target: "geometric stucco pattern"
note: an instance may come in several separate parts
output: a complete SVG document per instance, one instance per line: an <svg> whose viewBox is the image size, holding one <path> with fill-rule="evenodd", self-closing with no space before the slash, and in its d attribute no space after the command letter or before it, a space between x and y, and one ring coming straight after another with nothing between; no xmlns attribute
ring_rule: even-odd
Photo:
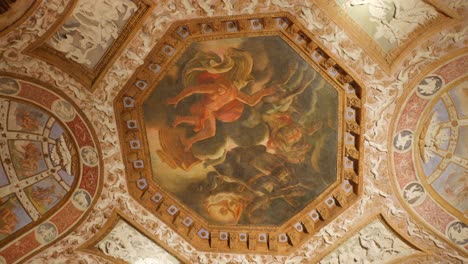
<svg viewBox="0 0 468 264"><path fill-rule="evenodd" d="M192 263L316 263L335 249L345 244L349 234L366 234L365 226L381 214L393 231L393 237L400 233L406 245L420 252L402 259L400 263L462 263L467 261L466 251L441 232L429 228L425 220L410 214L407 206L390 182L392 175L387 158L392 149L390 132L393 114L400 112L398 101L411 91L433 70L430 65L436 63L442 65L458 55L466 54L467 38L467 22L455 17L455 23L425 36L411 35L409 40L417 42L395 68L394 73L389 74L354 40L313 1L279 0L263 2L259 1L160 1L142 23L142 27L128 42L92 93L68 74L65 70L22 53L28 46L47 32L55 20L63 14L64 8L71 1L61 0L41 1L30 16L14 29L0 38L0 71L11 78L39 82L45 86L54 87L79 107L97 136L99 147L102 151L103 185L102 191L84 220L65 235L39 252L26 256L26 263L63 263L78 259L86 263L112 263L99 255L77 250L83 244L99 232L111 217L114 209L118 209L132 225L141 227L164 248L170 248L173 255ZM114 99L169 27L176 21L197 18L258 13L280 12L288 12L313 34L318 36L317 41L328 48L335 59L350 70L351 75L360 81L366 90L365 107L366 117L365 124L363 165L363 194L359 200L288 255L255 254L249 251L243 254L207 253L198 251L164 223L140 205L128 192L124 166L120 150L113 108ZM466 9L454 5L456 1L426 1L430 5L434 2L441 6L464 13ZM449 205L456 210L456 202L450 199L439 201L442 206ZM457 68L463 75L467 69Z"/></svg>

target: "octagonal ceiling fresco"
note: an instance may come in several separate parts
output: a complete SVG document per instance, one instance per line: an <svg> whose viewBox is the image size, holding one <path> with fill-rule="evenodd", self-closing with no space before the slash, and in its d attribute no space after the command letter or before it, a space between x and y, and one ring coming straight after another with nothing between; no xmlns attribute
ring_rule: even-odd
<svg viewBox="0 0 468 264"><path fill-rule="evenodd" d="M280 225L305 207L337 178L338 112L338 92L324 79L284 41L279 36L265 36L216 40L193 43L180 57L167 76L160 81L143 105L145 127L151 160L154 181L203 217L211 224L270 225Z"/></svg>
<svg viewBox="0 0 468 264"><path fill-rule="evenodd" d="M288 250L349 205L359 192L360 123L362 114L360 97L362 92L358 84L339 66L286 14L280 14L202 21L186 21L174 25L159 46L155 47L147 64L138 71L133 82L129 83L116 100L120 128L129 177L131 192L135 197L143 197L143 203L151 210L156 209L169 224L180 225L179 231L200 248L234 250L231 240L239 241L240 249L256 247L251 240L259 240L258 251L276 247L272 241L279 241L281 250Z"/></svg>

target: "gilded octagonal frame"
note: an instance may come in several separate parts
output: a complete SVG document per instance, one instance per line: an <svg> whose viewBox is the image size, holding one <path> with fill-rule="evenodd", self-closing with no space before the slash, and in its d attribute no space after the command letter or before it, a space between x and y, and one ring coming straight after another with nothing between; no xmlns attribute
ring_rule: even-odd
<svg viewBox="0 0 468 264"><path fill-rule="evenodd" d="M364 117L363 106L364 90L329 54L327 49L314 41L315 37L310 33L288 13L268 14L209 18L180 21L172 25L147 57L144 64L138 69L115 100L115 109L130 194L145 207L200 250L209 251L286 253L304 242L307 238L329 222L355 201L362 192L363 121ZM295 216L278 226L262 226L246 225L242 226L224 225L214 225L209 223L152 180L152 170L142 106L148 95L171 69L181 53L185 52L191 43L202 41L254 36L278 36L292 48L338 92L338 123L337 180L328 187Z"/></svg>

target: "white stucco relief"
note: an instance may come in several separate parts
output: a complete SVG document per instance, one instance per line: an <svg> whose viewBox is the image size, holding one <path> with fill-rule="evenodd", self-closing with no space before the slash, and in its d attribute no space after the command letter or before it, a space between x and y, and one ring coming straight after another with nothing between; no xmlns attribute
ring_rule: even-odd
<svg viewBox="0 0 468 264"><path fill-rule="evenodd" d="M116 40L126 23L137 10L136 4L130 0L105 0L101 1L85 0L79 1L72 14L65 22L62 27L58 30L48 42L50 46L64 53L66 58L72 60L89 68L93 68L99 61L114 40Z"/></svg>
<svg viewBox="0 0 468 264"><path fill-rule="evenodd" d="M393 233L389 229L389 228L378 219L369 224L343 243L335 250L325 257L319 264L361 263L363 264L372 263L384 263L387 261L400 257L411 255L417 251L408 245Z"/></svg>
<svg viewBox="0 0 468 264"><path fill-rule="evenodd" d="M119 221L108 235L95 246L105 254L125 261L129 263L142 264L153 264L164 263L171 264L180 263L177 259L162 248L140 233L134 228L125 222L123 221Z"/></svg>

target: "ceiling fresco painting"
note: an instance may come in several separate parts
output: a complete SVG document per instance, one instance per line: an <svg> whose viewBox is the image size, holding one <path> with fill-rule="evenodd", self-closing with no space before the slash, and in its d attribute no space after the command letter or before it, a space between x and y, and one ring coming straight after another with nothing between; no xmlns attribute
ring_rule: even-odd
<svg viewBox="0 0 468 264"><path fill-rule="evenodd" d="M410 41L411 36L428 34L440 28L452 26L456 22L456 18L460 18L459 14L435 1L414 0L410 1L390 0L377 1L367 0L343 0L327 1L319 0L318 3L328 14L334 14L339 13L339 16L334 16L331 18L341 25L349 35L355 38L363 47L381 66L387 73L394 72L396 65L401 62L402 58L416 42ZM460 2L457 7L462 7Z"/></svg>
<svg viewBox="0 0 468 264"><path fill-rule="evenodd" d="M375 1L373 4L372 1L336 0L337 2L365 32L387 53L399 46L403 42L408 39L408 35L422 25L426 24L431 20L438 16L437 10L432 6L422 1L396 1L392 0L380 1ZM409 17L414 20L406 19Z"/></svg>
<svg viewBox="0 0 468 264"><path fill-rule="evenodd" d="M107 68L121 48L125 45L125 36L131 36L132 30L136 30L140 25L140 21L147 15L150 6L143 0L82 1L75 0L64 6L65 12L71 12L62 18L54 24L54 29L46 33L47 38L42 38L28 47L28 52L33 56L38 56L53 64L67 66L69 73L85 85L92 85L105 74Z"/></svg>
<svg viewBox="0 0 468 264"><path fill-rule="evenodd" d="M441 66L425 76L420 81L408 95L407 101L403 102L402 111L395 124L393 146L394 150L393 159L397 185L402 191L402 197L424 221L460 247L468 248L468 241L465 235L468 231L466 214L468 201L467 192L468 169L467 148L465 135L466 131L467 95L467 79L462 70L468 68L468 57L460 56Z"/></svg>
<svg viewBox="0 0 468 264"><path fill-rule="evenodd" d="M118 222L111 233L96 246L100 250L106 254L116 258L118 258L131 263L157 261L165 263L180 263L177 259L165 251L160 247L156 245L149 239L143 236L136 230L132 227L124 222Z"/></svg>
<svg viewBox="0 0 468 264"><path fill-rule="evenodd" d="M21 263L176 263L458 263L468 263L467 172L468 97L467 88L468 2L456 0L333 0L274 0L270 1L240 0L46 0L0 0L0 95L0 264Z"/></svg>
<svg viewBox="0 0 468 264"><path fill-rule="evenodd" d="M75 224L89 208L98 191L99 157L92 138L75 107L59 95L51 92L39 86L9 77L0 77L0 137L1 160L0 169L0 243L2 247L0 254L8 262L18 260L28 255L29 251L34 251L53 241L68 231L69 227ZM22 233L26 235L15 244L6 245L15 238L21 237ZM82 165L80 159L89 161Z"/></svg>
<svg viewBox="0 0 468 264"><path fill-rule="evenodd" d="M162 187L169 191L212 224L267 225L279 225L294 215L332 183L336 181L337 134L338 120L338 92L328 83L279 37L267 36L206 41L192 44L179 59L169 75L162 79L143 105L145 125L152 162L153 180Z"/></svg>
<svg viewBox="0 0 468 264"><path fill-rule="evenodd" d="M89 68L94 68L110 46L119 36L118 32L122 30L130 18L136 11L138 7L131 1L118 1L108 2L104 1L101 5L98 2L80 1L69 18L64 23L48 42L51 47L66 54L65 57L85 66ZM103 14L107 17L107 23L103 24L96 24L98 14ZM71 44L77 53L69 52ZM108 8L112 5L115 8ZM102 34L97 34L100 30ZM111 12L104 12L108 10Z"/></svg>
<svg viewBox="0 0 468 264"><path fill-rule="evenodd" d="M361 122L363 118L361 97L363 92L359 85L338 65L285 13L259 16L230 17L220 23L215 20L187 20L174 25L158 46L154 48L146 65L139 69L133 82L129 82L116 100L116 110L123 114L117 117L127 165L130 193L149 209L163 215L163 220L174 227L196 246L209 250L263 250L286 251L291 249L352 203L360 191Z"/></svg>
<svg viewBox="0 0 468 264"><path fill-rule="evenodd" d="M418 250L407 244L405 240L395 235L390 226L380 217L378 217L369 223L355 234L348 239L332 252L321 260L319 263L322 264L338 263L342 262L359 263L386 263L390 260L400 259L406 256L417 254Z"/></svg>
<svg viewBox="0 0 468 264"><path fill-rule="evenodd" d="M168 251L158 245L160 242L147 232L141 228L138 224L130 223L127 217L117 210L112 213L110 219L95 237L80 246L80 250L94 254L99 255L113 263L163 263L174 264L187 262L186 260L182 261L172 255L173 249Z"/></svg>

